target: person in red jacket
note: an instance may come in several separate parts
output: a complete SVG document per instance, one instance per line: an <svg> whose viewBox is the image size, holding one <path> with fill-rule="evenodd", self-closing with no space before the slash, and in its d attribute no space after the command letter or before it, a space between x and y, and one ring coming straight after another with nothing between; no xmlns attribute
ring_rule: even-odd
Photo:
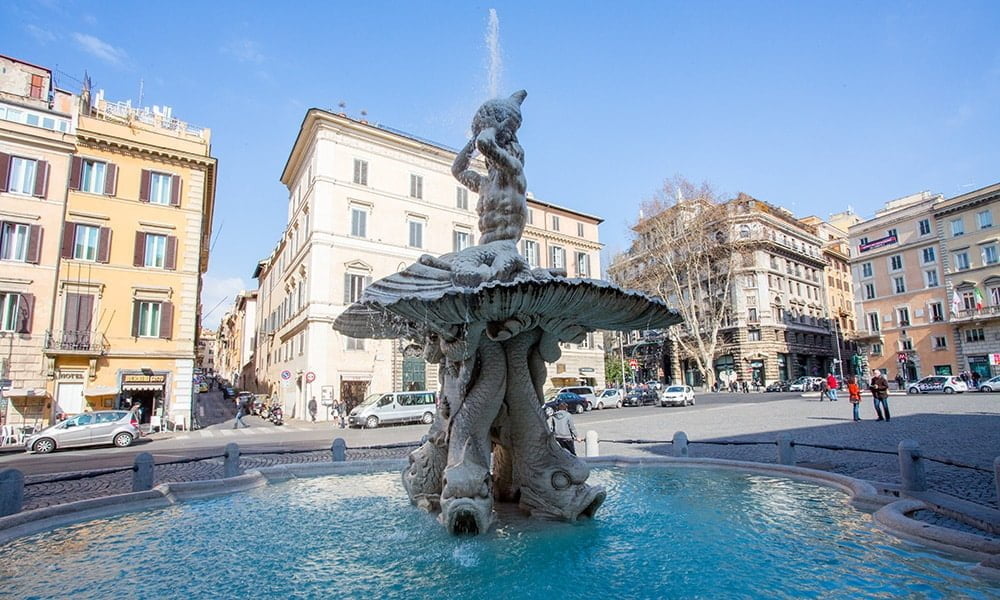
<svg viewBox="0 0 1000 600"><path fill-rule="evenodd" d="M849 395L849 400L852 405L853 413L853 420L857 422L861 420L859 414L859 408L861 397L860 387L855 376L853 375L848 377L847 388Z"/></svg>
<svg viewBox="0 0 1000 600"><path fill-rule="evenodd" d="M837 393L838 394L839 383L836 377L832 373L828 373L826 379L828 390L828 396L831 401L838 401Z"/></svg>

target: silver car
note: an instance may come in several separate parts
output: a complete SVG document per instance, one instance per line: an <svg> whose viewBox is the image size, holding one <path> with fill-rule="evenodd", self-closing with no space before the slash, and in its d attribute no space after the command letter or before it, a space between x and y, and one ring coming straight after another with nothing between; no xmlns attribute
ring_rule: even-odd
<svg viewBox="0 0 1000 600"><path fill-rule="evenodd" d="M106 444L122 447L130 446L134 440L140 436L137 419L131 412L123 411L99 411L83 413L49 427L28 437L25 442L25 451L43 454L51 452L58 448Z"/></svg>

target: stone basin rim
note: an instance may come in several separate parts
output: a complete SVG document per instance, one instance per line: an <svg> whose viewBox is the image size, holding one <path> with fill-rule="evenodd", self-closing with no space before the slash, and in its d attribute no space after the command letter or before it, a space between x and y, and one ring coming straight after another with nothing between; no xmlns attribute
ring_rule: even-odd
<svg viewBox="0 0 1000 600"><path fill-rule="evenodd" d="M712 458L609 456L582 458L591 467L712 469L781 477L836 489L848 495L847 501L858 510L872 514L877 525L898 538L918 543L978 564L970 570L979 577L1000 582L1000 544L987 538L915 520L907 516L918 510L931 510L930 506L919 500L908 498L901 499L878 494L875 486L867 481L845 475L796 466ZM86 521L163 508L191 500L224 496L294 479L324 476L398 472L409 463L403 458L321 463L293 463L253 469L237 477L161 484L148 491L126 493L77 501L30 510L0 518L0 546L20 538Z"/></svg>

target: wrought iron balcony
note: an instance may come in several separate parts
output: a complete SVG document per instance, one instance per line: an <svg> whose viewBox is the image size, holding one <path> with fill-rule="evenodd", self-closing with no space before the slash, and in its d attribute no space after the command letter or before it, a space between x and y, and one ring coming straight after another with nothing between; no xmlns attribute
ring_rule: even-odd
<svg viewBox="0 0 1000 600"><path fill-rule="evenodd" d="M980 321L1000 319L1000 305L989 305L977 310L976 308L960 310L956 316L952 318L952 322L961 321Z"/></svg>
<svg viewBox="0 0 1000 600"><path fill-rule="evenodd" d="M110 347L104 334L98 331L60 330L47 330L45 340L45 353L51 355L62 354L93 355L106 355Z"/></svg>

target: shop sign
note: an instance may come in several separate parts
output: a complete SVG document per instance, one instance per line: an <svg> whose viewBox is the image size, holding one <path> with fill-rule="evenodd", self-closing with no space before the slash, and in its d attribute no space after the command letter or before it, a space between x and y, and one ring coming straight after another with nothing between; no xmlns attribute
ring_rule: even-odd
<svg viewBox="0 0 1000 600"><path fill-rule="evenodd" d="M591 367L581 367L579 370L580 373L592 373L596 370L595 369Z"/></svg>
<svg viewBox="0 0 1000 600"><path fill-rule="evenodd" d="M1000 366L1000 353L991 353L990 356L990 364L996 366Z"/></svg>
<svg viewBox="0 0 1000 600"><path fill-rule="evenodd" d="M127 384L165 384L166 380L166 375L164 374L155 375L137 374L124 374L122 383Z"/></svg>

